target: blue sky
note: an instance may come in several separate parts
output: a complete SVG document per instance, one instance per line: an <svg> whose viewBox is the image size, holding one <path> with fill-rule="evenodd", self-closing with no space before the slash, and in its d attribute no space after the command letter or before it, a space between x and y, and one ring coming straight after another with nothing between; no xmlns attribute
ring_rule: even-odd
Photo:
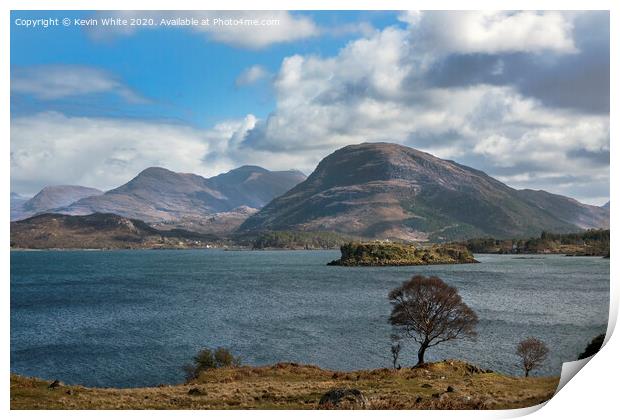
<svg viewBox="0 0 620 420"><path fill-rule="evenodd" d="M349 41L357 37L359 33L346 33L308 38L295 43L279 43L257 50L229 46L191 33L183 29L167 29L139 31L135 35L102 41L94 41L83 28L72 26L34 30L21 28L15 25L15 18L34 19L52 17L65 18L88 17L94 14L89 12L12 12L11 63L12 67L57 64L91 66L110 72L150 102L142 104L133 104L120 101L113 95L101 95L82 101L76 106L76 99L42 102L26 98L13 101L13 116L52 109L73 115L100 115L175 120L201 127L207 127L223 119L236 118L251 113L262 119L274 108L274 97L267 81L243 88L237 87L234 81L244 69L258 64L275 75L284 57L296 54L333 55ZM378 28L397 23L396 12L365 12L359 11L325 12L304 12L320 26L336 28L349 24L368 23Z"/></svg>
<svg viewBox="0 0 620 420"><path fill-rule="evenodd" d="M173 170L210 176L244 164L256 164L271 169L297 169L310 173L322 157L345 145L367 141L389 141L404 144L480 169L516 188L543 189L600 205L609 198L609 15L605 12L363 12L349 11L273 12L13 12L11 16L11 190L30 196L48 184L77 184L107 189L123 184L147 166L163 166ZM93 17L107 17L167 19L179 17L279 18L280 24L272 27L230 27L136 28L70 27L27 28L17 25L18 19Z"/></svg>

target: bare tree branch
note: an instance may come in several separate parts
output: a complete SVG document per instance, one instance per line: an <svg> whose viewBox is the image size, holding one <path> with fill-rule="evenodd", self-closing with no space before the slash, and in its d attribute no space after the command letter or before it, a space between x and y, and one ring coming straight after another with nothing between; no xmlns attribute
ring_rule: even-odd
<svg viewBox="0 0 620 420"><path fill-rule="evenodd" d="M393 307L389 322L394 326L402 329L406 335L420 345L418 353L418 364L424 363L424 353L427 348L446 341L467 337L475 338L476 334L475 328L478 322L478 318L474 311L465 304L455 288L448 285L437 277L426 277L418 275L391 291L388 296Z"/></svg>
<svg viewBox="0 0 620 420"><path fill-rule="evenodd" d="M526 377L529 376L529 372L542 366L548 355L549 350L543 341L533 337L529 337L522 341L518 344L516 354L522 358L522 365Z"/></svg>

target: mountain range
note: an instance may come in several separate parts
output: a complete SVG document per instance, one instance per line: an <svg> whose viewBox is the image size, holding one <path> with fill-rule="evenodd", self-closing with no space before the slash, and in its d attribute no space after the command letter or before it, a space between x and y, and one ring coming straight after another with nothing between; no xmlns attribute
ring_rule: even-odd
<svg viewBox="0 0 620 420"><path fill-rule="evenodd" d="M240 227L241 231L294 230L309 231L332 231L376 239L429 240L438 241L487 236L503 238L539 235L541 231L566 232L609 226L609 209L582 204L575 200L543 191L516 190L478 170L407 147L389 143L364 143L344 147L324 158L308 178L248 218Z"/></svg>
<svg viewBox="0 0 620 420"><path fill-rule="evenodd" d="M305 179L304 175L297 171L280 171L274 172L255 166L244 166L211 178L206 178L193 174L173 172L163 168L153 167L144 170L126 184L98 196L84 198L66 207L58 209L59 213L78 215L96 213L111 213L148 222L201 218L214 213L229 212L236 208L243 206L259 208Z"/></svg>
<svg viewBox="0 0 620 420"><path fill-rule="evenodd" d="M129 219L140 220L161 231L183 229L205 234L228 235L234 232L241 235L273 231L334 232L350 237L420 241L442 241L491 236L497 238L520 238L540 235L541 231L574 232L584 229L609 227L609 203L601 207L587 205L570 198L540 190L518 190L508 186L481 171L404 146L390 143L365 143L344 147L325 157L307 179L300 171L270 171L257 166L244 166L211 178L154 167L145 169L124 185L106 192L84 187L70 186L47 187L30 200L12 193L11 218L21 212L21 218L35 214L52 213L79 216L97 213L118 215ZM39 226L47 219L39 219Z"/></svg>
<svg viewBox="0 0 620 420"><path fill-rule="evenodd" d="M243 166L223 174L210 178L188 173L177 173L163 168L153 167L144 170L126 184L106 192L84 187L46 187L34 197L22 204L22 216L26 217L45 212L51 212L72 215L84 215L96 213L110 213L147 222L159 222L184 221L189 223L195 220L210 219L233 219L244 218L235 223L237 227L245 217L305 179L305 175L298 171L270 171L257 166Z"/></svg>

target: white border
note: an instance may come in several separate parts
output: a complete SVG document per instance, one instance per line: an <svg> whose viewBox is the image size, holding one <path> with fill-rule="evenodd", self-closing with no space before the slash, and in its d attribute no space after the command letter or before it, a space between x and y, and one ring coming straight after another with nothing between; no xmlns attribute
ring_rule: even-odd
<svg viewBox="0 0 620 420"><path fill-rule="evenodd" d="M416 1L392 0L360 0L353 2L342 0L300 0L295 2L280 0L240 0L214 1L178 0L171 2L152 0L147 3L136 0L51 1L35 0L4 0L0 6L4 13L1 21L1 65L2 117L0 121L2 132L0 144L4 163L0 167L2 173L0 203L2 214L9 215L10 169L9 115L10 82L10 31L9 16L10 10L139 10L143 9L166 10L345 10L395 10L418 9L445 10L505 9L514 10L611 10L611 92L617 92L618 56L618 5L612 0L566 1L553 0L537 1L528 0L514 1L471 0L465 3L454 0ZM388 416L396 418L456 418L463 419L516 417L534 412L531 418L608 418L617 408L616 378L620 371L618 357L620 346L619 338L610 336L617 320L619 296L617 281L612 280L610 316L606 346L580 372L577 379L571 381L545 405L525 409L485 412L408 411L334 412L237 411L233 412L201 411L180 412L174 411L116 412L112 415L124 418L184 418L198 416L221 417L288 418L292 415L300 418L339 417L375 418ZM7 219L0 227L6 248L1 256L4 290L2 301L4 315L1 321L5 342L1 349L4 365L2 410L9 411L9 340L10 302L9 279L10 275L9 224ZM46 411L40 412L12 411L11 416L25 418L36 415L51 419L82 418L86 413L75 411ZM619 199L616 167L617 153L612 141L611 150L611 202ZM615 133L618 117L617 96L612 95L610 130ZM112 414L106 410L86 414L95 418L107 418ZM616 278L617 265L612 257L611 264L611 279ZM616 208L613 204L611 226L615 233ZM612 249L619 249L616 237L612 235ZM577 364L568 364L564 369L574 371Z"/></svg>

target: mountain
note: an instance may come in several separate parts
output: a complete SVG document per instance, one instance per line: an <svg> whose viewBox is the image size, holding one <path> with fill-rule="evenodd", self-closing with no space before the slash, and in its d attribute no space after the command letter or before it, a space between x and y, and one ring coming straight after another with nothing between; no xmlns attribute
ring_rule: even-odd
<svg viewBox="0 0 620 420"><path fill-rule="evenodd" d="M24 203L30 199L27 197L25 197L17 193L11 192L10 197L10 215L11 221L16 220L23 217L24 212L23 207Z"/></svg>
<svg viewBox="0 0 620 420"><path fill-rule="evenodd" d="M100 195L104 193L98 189L80 186L68 185L60 185L58 186L48 186L44 188L38 193L24 204L24 210L34 214L66 206L78 200L88 197Z"/></svg>
<svg viewBox="0 0 620 420"><path fill-rule="evenodd" d="M308 178L285 194L275 199L241 225L240 231L289 230L320 231L333 231L370 238L389 238L411 240L448 240L486 236L501 238L539 235L542 230L557 232L577 231L581 225L592 225L603 217L591 208L564 197L546 193L518 191L475 169L404 146L387 143L366 143L344 147L324 158ZM604 224L608 224L608 220L600 220Z"/></svg>
<svg viewBox="0 0 620 420"><path fill-rule="evenodd" d="M149 222L156 222L184 219L200 219L214 213L229 212L236 208L243 206L259 208L305 179L304 175L297 171L271 171L255 166L244 166L211 178L205 178L195 174L177 173L163 168L155 167L147 168L127 183L100 196L84 198L60 210L60 213L79 215L98 213L112 213Z"/></svg>
<svg viewBox="0 0 620 420"><path fill-rule="evenodd" d="M523 189L518 191L518 195L531 204L554 215L559 219L583 229L600 228L609 228L609 219L610 217L609 208L583 204L574 199L540 190Z"/></svg>
<svg viewBox="0 0 620 420"><path fill-rule="evenodd" d="M603 208L609 210L610 208L610 201L608 201L608 202L601 206L601 208Z"/></svg>
<svg viewBox="0 0 620 420"><path fill-rule="evenodd" d="M241 167L208 179L210 186L218 191L226 197L227 205L223 210L228 211L238 207L245 206L255 208L261 208L276 197L281 195L299 183L305 180L305 175L297 170L279 171L270 171L257 166L243 166Z"/></svg>
<svg viewBox="0 0 620 420"><path fill-rule="evenodd" d="M11 220L21 219L69 205L74 202L83 198L103 194L100 190L93 188L71 185L59 185L57 186L47 186L33 197L24 201L11 195L12 204L15 201L15 213L12 209L11 216ZM17 206L21 201L21 207Z"/></svg>
<svg viewBox="0 0 620 420"><path fill-rule="evenodd" d="M176 248L199 247L205 246L215 238L211 236L198 234L181 230L161 231L154 228L139 220L131 219L113 214L103 214L99 213L83 216L75 216L49 213L45 213L11 223L10 231L11 247L16 248L39 249L47 249L51 248L68 249L161 248Z"/></svg>

